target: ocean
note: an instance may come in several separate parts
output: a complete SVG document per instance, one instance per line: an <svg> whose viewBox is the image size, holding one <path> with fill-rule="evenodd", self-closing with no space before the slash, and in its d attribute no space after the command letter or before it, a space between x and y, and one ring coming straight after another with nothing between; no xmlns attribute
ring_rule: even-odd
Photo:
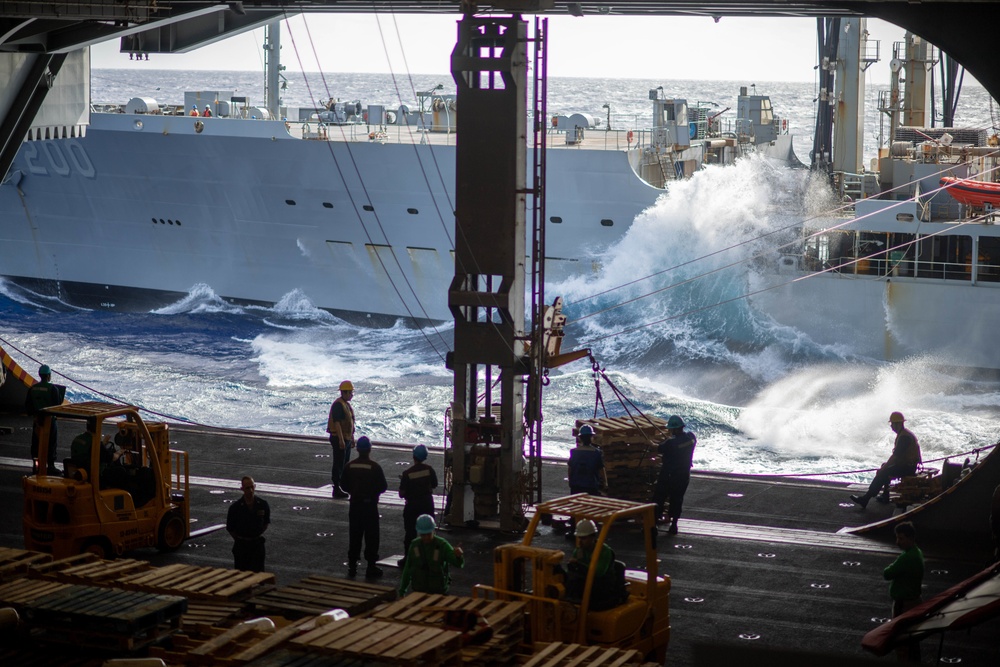
<svg viewBox="0 0 1000 667"><path fill-rule="evenodd" d="M926 460L952 456L998 441L1000 382L940 371L932 359L920 357L882 364L843 346L823 346L754 312L743 298L751 262L725 267L760 250L760 235L804 219L829 204L806 171L776 168L761 160L746 160L732 167L712 167L677 185L638 218L618 245L600 250L603 269L597 277L548 286L546 294L565 296L570 324L563 350L589 346L614 385L641 410L662 417L679 414L698 435L695 468L756 474L806 474L856 481L870 478L869 470L889 456L893 435L887 424L889 412L900 409L920 441ZM209 285L197 286L182 301L156 312L124 314L79 310L51 300L25 297L0 284L0 344L29 371L48 363L72 401L102 399L138 404L155 417L218 426L323 436L328 408L342 379L353 380L359 431L377 440L441 446L452 378L445 367L438 335L450 342L451 326L421 331L401 324L380 330L355 327L317 309L295 292L272 308L239 308L220 300ZM666 95L733 108L740 85L771 96L777 116L787 118L800 159L808 163L816 91L811 83L708 81L660 81L574 78L550 80L548 114L587 113L612 122L649 115L648 91L662 85ZM132 97L152 97L163 103L183 103L183 91L233 90L263 104L263 76L255 73L154 71L140 68L92 72L92 100L124 103ZM396 107L416 104L414 92L450 82L449 75L289 74L283 102L291 106L313 106L330 97ZM573 420L605 414L596 402L595 376L583 360L554 371L544 399L544 453L563 458L571 446ZM958 126L990 127L992 107L983 88L967 86L959 103ZM877 153L879 114L869 110L865 125L865 156ZM609 415L626 412L604 380L599 384ZM872 110L881 86L865 92ZM680 278L692 279L678 288L665 289Z"/></svg>

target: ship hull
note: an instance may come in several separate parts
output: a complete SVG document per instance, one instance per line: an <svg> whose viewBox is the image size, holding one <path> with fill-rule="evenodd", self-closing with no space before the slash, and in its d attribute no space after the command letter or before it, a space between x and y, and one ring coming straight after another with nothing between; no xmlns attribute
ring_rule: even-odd
<svg viewBox="0 0 1000 667"><path fill-rule="evenodd" d="M15 283L79 306L116 310L143 310L173 303L199 285L208 285L217 296L235 303L275 304L292 293L304 297L317 307L365 321L391 321L399 317L420 321L450 320L446 296L453 272L454 145L302 140L290 137L281 122L242 122L220 119L95 114L86 137L27 142L22 146L7 181L0 187L3 257L0 273ZM636 216L663 192L637 178L624 151L578 149L549 151L547 191L547 274L553 280L595 270L589 259L622 237Z"/></svg>

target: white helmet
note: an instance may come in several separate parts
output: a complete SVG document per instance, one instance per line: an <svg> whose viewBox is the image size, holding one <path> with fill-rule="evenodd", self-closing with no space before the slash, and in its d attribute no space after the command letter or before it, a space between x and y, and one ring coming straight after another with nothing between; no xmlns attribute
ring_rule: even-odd
<svg viewBox="0 0 1000 667"><path fill-rule="evenodd" d="M596 524L590 519L581 519L576 526L575 533L577 537L586 537L595 535L597 532Z"/></svg>

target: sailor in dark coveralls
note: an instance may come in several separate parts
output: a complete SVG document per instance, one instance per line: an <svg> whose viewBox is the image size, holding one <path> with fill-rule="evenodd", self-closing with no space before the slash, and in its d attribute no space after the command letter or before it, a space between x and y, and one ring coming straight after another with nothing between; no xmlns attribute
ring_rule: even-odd
<svg viewBox="0 0 1000 667"><path fill-rule="evenodd" d="M862 495L850 495L851 499L864 509L872 498L877 497L878 501L884 503L890 502L889 489L892 479L914 475L922 460L920 447L914 434L904 427L905 418L902 413L895 411L890 414L889 422L891 428L896 435L892 452L889 458L878 470L866 493Z"/></svg>
<svg viewBox="0 0 1000 667"><path fill-rule="evenodd" d="M366 577L371 578L382 577L383 571L377 565L380 541L378 505L379 496L387 490L387 483L382 468L370 458L371 444L369 438L363 436L357 439L355 447L359 455L345 466L341 482L342 487L350 494L349 522L348 574L352 577L357 575L357 566L361 553L362 539L365 545L364 555L367 562Z"/></svg>
<svg viewBox="0 0 1000 667"><path fill-rule="evenodd" d="M428 453L426 446L421 444L414 447L413 454L414 464L402 472L399 487L399 496L404 499L403 519L404 527L404 562L411 543L417 537L416 524L417 518L421 515L426 514L433 517L435 510L433 498L433 490L438 486L438 482L435 470L429 465L425 463Z"/></svg>
<svg viewBox="0 0 1000 667"><path fill-rule="evenodd" d="M228 511L226 528L235 541L232 550L234 557L234 568L238 570L263 572L265 560L265 539L263 535L270 523L270 511L268 503L255 495L255 481L246 475L242 480L243 498L231 504Z"/></svg>
<svg viewBox="0 0 1000 667"><path fill-rule="evenodd" d="M663 513L665 502L669 500L668 518L669 524L668 533L672 535L678 533L678 521L682 508L684 495L689 484L694 451L696 444L695 433L684 430L685 425L681 417L675 415L670 417L667 422L668 437L658 445L658 451L662 457L662 466L657 480L653 498L656 508L657 522Z"/></svg>
<svg viewBox="0 0 1000 667"><path fill-rule="evenodd" d="M28 388L25 403L25 411L34 418L31 440L31 456L33 464L33 473L37 473L36 467L42 462L37 461L39 445L38 436L38 431L41 425L41 419L40 410L49 407L62 405L66 389L63 385L55 385L51 383L51 369L46 365L41 365L38 372L40 380ZM47 465L47 473L52 476L60 473L59 469L55 467L57 442L57 433L56 420L52 418L49 434Z"/></svg>
<svg viewBox="0 0 1000 667"><path fill-rule="evenodd" d="M571 493L587 493L593 495L599 495L601 491L605 491L608 487L605 466L602 451L592 444L593 430L590 425L585 424L580 427L578 433L579 445L570 451L568 463L568 480Z"/></svg>

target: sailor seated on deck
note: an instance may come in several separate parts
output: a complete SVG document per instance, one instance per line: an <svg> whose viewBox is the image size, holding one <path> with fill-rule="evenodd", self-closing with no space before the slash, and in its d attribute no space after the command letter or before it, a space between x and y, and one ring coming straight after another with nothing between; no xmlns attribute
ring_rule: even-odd
<svg viewBox="0 0 1000 667"><path fill-rule="evenodd" d="M599 553L589 606L590 610L598 611L610 609L626 602L628 595L625 584L625 565L614 558L614 551L606 544L602 544ZM567 565L566 588L566 599L573 602L581 602L584 592L587 575L594 554L597 532L596 524L591 519L582 519L577 523L575 532L578 542Z"/></svg>

